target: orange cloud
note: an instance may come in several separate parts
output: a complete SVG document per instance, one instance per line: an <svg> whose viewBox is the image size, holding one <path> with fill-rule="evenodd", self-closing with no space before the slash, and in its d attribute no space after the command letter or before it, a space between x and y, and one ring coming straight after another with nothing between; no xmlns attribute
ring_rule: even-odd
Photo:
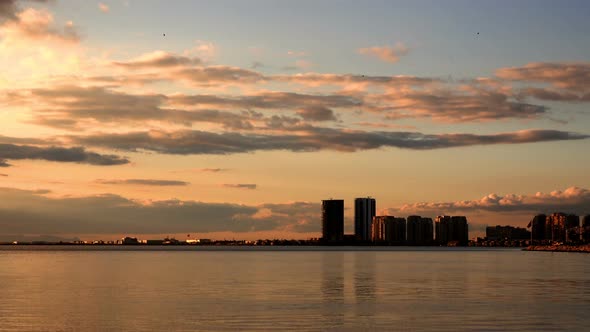
<svg viewBox="0 0 590 332"><path fill-rule="evenodd" d="M98 7L100 11L104 13L108 13L110 10L109 6L101 2L101 3L98 4Z"/></svg>
<svg viewBox="0 0 590 332"><path fill-rule="evenodd" d="M69 21L61 28L55 27L53 15L47 11L29 8L17 13L16 14L17 20L10 20L4 23L0 28L0 35L4 39L3 43L15 43L24 40L43 40L63 42L77 42L80 37L73 23Z"/></svg>
<svg viewBox="0 0 590 332"><path fill-rule="evenodd" d="M396 43L393 47L387 46L375 46L366 48L362 48L358 49L358 52L363 55L367 55L379 58L380 60L391 63L395 63L399 61L400 57L408 54L409 50L403 43Z"/></svg>

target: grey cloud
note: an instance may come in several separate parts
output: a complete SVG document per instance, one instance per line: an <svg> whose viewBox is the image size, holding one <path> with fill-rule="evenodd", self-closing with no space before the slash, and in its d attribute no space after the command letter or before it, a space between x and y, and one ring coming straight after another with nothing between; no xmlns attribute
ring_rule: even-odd
<svg viewBox="0 0 590 332"><path fill-rule="evenodd" d="M65 129L76 130L79 120L94 120L107 123L136 122L143 122L147 120L162 121L181 124L189 126L194 122L207 122L221 124L224 128L239 129L252 129L250 121L258 117L255 113L245 111L237 113L215 110L206 110L202 109L189 111L163 108L163 104L168 98L163 95L135 95L112 91L102 87L96 87L84 88L72 86L65 86L52 89L38 89L32 90L33 95L54 104L51 108L36 110L40 114L34 121L35 123ZM50 118L45 114L51 114Z"/></svg>
<svg viewBox="0 0 590 332"><path fill-rule="evenodd" d="M256 69L265 67L266 66L262 63L257 61L255 61L251 64L250 68L252 69Z"/></svg>
<svg viewBox="0 0 590 332"><path fill-rule="evenodd" d="M128 62L112 62L116 66L132 69L149 68L164 68L182 66L188 66L199 65L203 62L199 58L193 57L181 56L165 52L155 52Z"/></svg>
<svg viewBox="0 0 590 332"><path fill-rule="evenodd" d="M547 107L512 100L504 93L480 90L472 93L459 93L455 91L443 90L425 90L423 91L413 91L405 93L398 93L387 95L379 95L375 97L377 106L380 102L383 106L372 107L372 111L386 112L388 119L417 118L429 118L435 121L444 122L467 122L516 118L538 118L547 112Z"/></svg>
<svg viewBox="0 0 590 332"><path fill-rule="evenodd" d="M253 121L262 121L276 125L277 121L297 123L298 119L285 117L284 115L265 118L262 113L251 111L251 109L261 109L292 110L300 107L305 109L299 111L299 115L308 120L321 121L335 119L333 111L326 107L335 107L348 108L360 105L362 101L346 95L312 95L282 92L268 92L255 95L232 97L209 95L175 96L169 97L155 94L135 95L115 91L102 87L92 87L61 86L49 89L35 89L31 91L33 96L51 106L36 110L37 115L32 123L70 130L78 130L80 120L94 120L105 123L137 122L143 124L145 120L162 121L190 126L193 122L206 122L219 124L228 129L254 129ZM229 110L203 109L183 110L163 107L167 102L184 107L216 107ZM236 112L235 108L242 109Z"/></svg>
<svg viewBox="0 0 590 332"><path fill-rule="evenodd" d="M0 167L8 167L13 166L6 161L7 160L1 159L0 159Z"/></svg>
<svg viewBox="0 0 590 332"><path fill-rule="evenodd" d="M19 9L16 3L21 1L4 0L0 2L0 22L8 20L4 24L9 25L11 32L16 33L18 38L25 38L37 40L51 39L55 41L66 42L76 42L80 40L80 35L77 29L71 21L65 24L62 28L58 28L53 25L53 16L47 12L47 16L38 17L35 12L31 16L29 12ZM42 3L51 1L39 0L28 0L32 2Z"/></svg>
<svg viewBox="0 0 590 332"><path fill-rule="evenodd" d="M19 160L26 159L41 160L61 162L72 162L103 166L127 164L130 161L117 155L105 155L85 150L83 147L76 147L66 148L53 146L45 147L41 147L26 145L4 144L0 144L0 160L8 159L9 160ZM3 165L9 165L4 162Z"/></svg>
<svg viewBox="0 0 590 332"><path fill-rule="evenodd" d="M0 0L0 19L17 19L16 14L19 10L18 6L17 5L18 2L22 2L24 1L14 0ZM26 0L30 2L46 3L50 1L51 0Z"/></svg>
<svg viewBox="0 0 590 332"><path fill-rule="evenodd" d="M180 181L174 180L148 179L119 179L113 180L99 179L95 181L101 184L124 185L133 185L156 186L186 186L190 184L189 182Z"/></svg>
<svg viewBox="0 0 590 332"><path fill-rule="evenodd" d="M24 138L6 136L0 135L0 144L27 144L40 145L44 145L48 144L48 141L43 139L31 138L24 137Z"/></svg>
<svg viewBox="0 0 590 332"><path fill-rule="evenodd" d="M246 189L252 190L257 189L257 185L255 184L223 184L223 186L227 188Z"/></svg>
<svg viewBox="0 0 590 332"><path fill-rule="evenodd" d="M590 63L555 63L545 62L543 63L530 63L521 67L517 67L501 68L496 71L496 76L507 80L543 83L547 83L559 88L567 89L573 91L588 91L590 84Z"/></svg>
<svg viewBox="0 0 590 332"><path fill-rule="evenodd" d="M317 95L288 92L264 92L256 95L250 95L234 97L207 95L177 96L170 97L171 102L183 105L198 105L202 104L217 107L234 107L247 108L270 109L296 109L306 107L321 106L326 107L345 108L360 107L363 103L362 99L353 96L336 94L330 95Z"/></svg>
<svg viewBox="0 0 590 332"><path fill-rule="evenodd" d="M348 152L386 147L394 147L406 149L425 150L480 145L532 143L537 142L587 139L589 135L553 130L528 130L490 135L464 134L443 134L435 135L412 132L354 131L306 126L301 128L300 134L268 135L260 134L218 133L199 131L188 131L166 132L159 131L141 132L133 132L122 134L101 134L85 136L69 136L70 140L82 145L97 146L120 150L135 151L151 151L160 153L185 155L194 154L228 154L259 151L284 150L299 152L326 150L344 151Z"/></svg>
<svg viewBox="0 0 590 332"><path fill-rule="evenodd" d="M319 204L298 202L282 204L267 204L251 206L223 203L209 203L177 200L155 201L145 204L119 196L108 194L99 196L51 198L44 196L42 192L4 188L0 188L0 234L46 234L56 236L60 234L116 234L120 236L128 234L161 234L198 232L202 233L227 231L234 232L244 232L278 230L288 230L296 232L319 231Z"/></svg>
<svg viewBox="0 0 590 332"><path fill-rule="evenodd" d="M182 79L196 85L207 86L215 84L237 84L254 83L266 80L265 76L257 72L237 67L223 66L207 66L209 67L185 68L171 72L170 78L175 79Z"/></svg>
<svg viewBox="0 0 590 332"><path fill-rule="evenodd" d="M442 81L440 79L423 77L409 76L402 75L398 76L378 76L364 75L342 74L331 74L309 73L304 74L286 75L279 75L270 77L271 80L283 82L303 84L312 86L327 85L365 84L381 85L394 87L399 86L424 86Z"/></svg>
<svg viewBox="0 0 590 332"><path fill-rule="evenodd" d="M590 91L585 93L577 93L568 91L540 88L527 88L520 91L519 95L521 98L532 97L542 100L552 101L573 102L590 102Z"/></svg>
<svg viewBox="0 0 590 332"><path fill-rule="evenodd" d="M304 119L311 121L335 121L336 117L331 109L321 106L310 106L312 107L307 107L303 109L298 110L296 113Z"/></svg>
<svg viewBox="0 0 590 332"><path fill-rule="evenodd" d="M213 172L215 173L227 171L229 169L217 168L203 168L199 170L202 172Z"/></svg>
<svg viewBox="0 0 590 332"><path fill-rule="evenodd" d="M273 204L269 203L260 205L256 213L249 215L240 216L240 219L249 220L268 221L266 222L275 221L277 230L293 232L301 232L305 233L312 232L321 232L321 207L319 203L303 202L294 202L285 204Z"/></svg>

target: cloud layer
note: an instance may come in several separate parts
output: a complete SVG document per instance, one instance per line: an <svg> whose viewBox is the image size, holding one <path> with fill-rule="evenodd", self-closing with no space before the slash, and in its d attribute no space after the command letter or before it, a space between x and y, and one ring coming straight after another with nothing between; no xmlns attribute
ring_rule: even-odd
<svg viewBox="0 0 590 332"><path fill-rule="evenodd" d="M4 159L13 160L21 160L25 159L36 160L42 160L60 162L70 162L79 163L102 166L120 165L129 163L129 160L119 156L113 155L106 155L88 151L82 147L72 147L68 148L52 146L46 147L40 147L28 145L4 144L0 144L0 166L9 166Z"/></svg>
<svg viewBox="0 0 590 332"><path fill-rule="evenodd" d="M389 147L418 150L426 150L479 145L512 144L532 143L547 141L579 140L588 138L588 135L552 130L528 130L490 135L464 134L447 134L431 135L414 132L355 131L338 129L311 127L302 127L297 134L269 135L262 134L216 133L193 130L171 132L155 131L118 134L79 136L69 136L70 140L77 144L129 151L148 151L166 154L188 155L193 154L228 154L261 151L284 150L296 152L305 152L327 150L349 152Z"/></svg>
<svg viewBox="0 0 590 332"><path fill-rule="evenodd" d="M281 204L265 204L258 206L251 206L223 203L209 203L173 200L143 202L131 200L115 195L105 195L82 197L51 198L44 196L45 191L32 191L4 188L0 188L0 234L106 234L119 236L129 234L162 234L200 232L202 233L227 231L234 232L244 232L278 230L299 231L318 231L319 204L298 202Z"/></svg>
<svg viewBox="0 0 590 332"><path fill-rule="evenodd" d="M186 186L190 184L190 183L182 181L174 180L150 179L119 179L111 180L103 179L99 179L94 182L102 184L123 185L131 185L154 186Z"/></svg>
<svg viewBox="0 0 590 332"><path fill-rule="evenodd" d="M444 214L461 213L474 213L478 211L497 212L524 212L533 214L538 213L551 213L559 211L563 211L569 213L575 213L581 215L590 214L590 190L577 187L570 187L562 191L558 190L547 193L538 192L532 195L505 194L507 195L490 194L485 196L480 199L464 201L448 202L424 202L404 205L399 208L389 210L391 214L400 213Z"/></svg>

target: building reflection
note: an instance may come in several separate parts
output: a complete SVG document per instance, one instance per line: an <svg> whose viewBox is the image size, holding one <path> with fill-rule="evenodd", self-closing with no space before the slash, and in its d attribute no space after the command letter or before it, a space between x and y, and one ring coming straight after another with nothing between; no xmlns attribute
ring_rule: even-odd
<svg viewBox="0 0 590 332"><path fill-rule="evenodd" d="M355 304L356 317L365 320L361 323L367 328L370 328L371 318L375 315L376 307L376 282L375 278L376 272L376 252L354 252L354 290L356 306Z"/></svg>
<svg viewBox="0 0 590 332"><path fill-rule="evenodd" d="M326 252L322 252L322 282L321 286L322 300L322 317L325 325L331 329L337 330L344 325L345 305L344 262L344 252L336 251L330 251Z"/></svg>

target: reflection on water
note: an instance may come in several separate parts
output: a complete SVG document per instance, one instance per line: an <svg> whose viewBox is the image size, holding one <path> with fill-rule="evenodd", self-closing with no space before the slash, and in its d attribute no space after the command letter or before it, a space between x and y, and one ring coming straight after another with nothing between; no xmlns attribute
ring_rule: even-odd
<svg viewBox="0 0 590 332"><path fill-rule="evenodd" d="M338 330L344 325L344 316L346 308L344 300L345 296L344 263L344 252L327 252L321 255L322 283L321 282L322 300L321 310L324 323L323 325L331 329Z"/></svg>
<svg viewBox="0 0 590 332"><path fill-rule="evenodd" d="M360 252L355 252L353 259L354 264L353 273L354 278L355 312L359 324L365 328L369 329L372 327L371 318L375 313L376 307L376 283L375 279L376 275L375 267L376 257L375 259L376 252L370 252L362 253Z"/></svg>
<svg viewBox="0 0 590 332"><path fill-rule="evenodd" d="M590 256L580 254L526 252L511 250L425 250L391 249L379 251L315 251L288 248L284 250L222 251L8 251L0 248L0 331L152 331L156 330L183 331L214 330L234 331L293 330L349 331L368 330L511 331L587 331L590 321L587 311L590 306Z"/></svg>

